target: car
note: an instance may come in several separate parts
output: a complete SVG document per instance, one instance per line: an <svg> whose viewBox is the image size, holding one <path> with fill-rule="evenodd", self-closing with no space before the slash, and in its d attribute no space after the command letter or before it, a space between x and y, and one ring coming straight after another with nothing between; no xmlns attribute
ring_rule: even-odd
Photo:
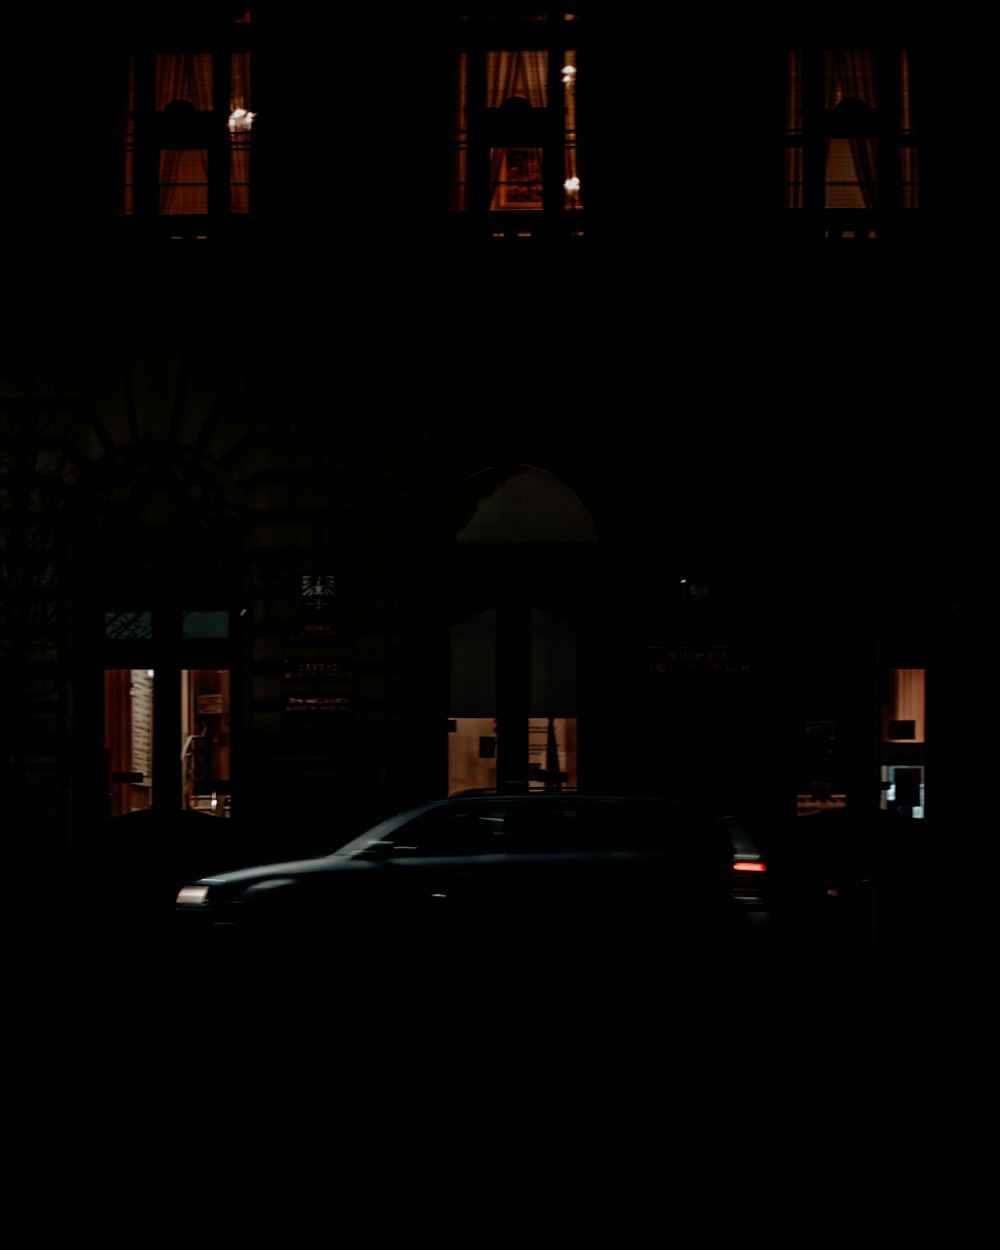
<svg viewBox="0 0 1000 1250"><path fill-rule="evenodd" d="M181 889L176 900L177 921L190 949L206 951L230 968L306 978L314 983L343 984L385 976L535 974L546 972L650 977L669 967L702 967L712 960L740 958L751 950L767 920L766 862L740 823L691 802L559 792L521 795L484 794L431 801L393 816L328 855L205 876Z"/></svg>

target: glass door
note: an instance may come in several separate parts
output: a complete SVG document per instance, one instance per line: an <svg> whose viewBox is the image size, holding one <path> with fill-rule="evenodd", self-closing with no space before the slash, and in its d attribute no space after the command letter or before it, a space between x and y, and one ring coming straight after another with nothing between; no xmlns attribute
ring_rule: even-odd
<svg viewBox="0 0 1000 1250"><path fill-rule="evenodd" d="M157 808L163 814L180 810L196 811L219 817L230 816L233 774L232 722L233 672L230 662L230 610L219 607L179 609L172 604L153 604L148 610L103 611L102 720L103 791L108 815L118 817Z"/></svg>
<svg viewBox="0 0 1000 1250"><path fill-rule="evenodd" d="M480 611L451 624L449 642L448 795L478 790L549 791L574 788L578 785L577 628L574 620L546 609L509 604Z"/></svg>

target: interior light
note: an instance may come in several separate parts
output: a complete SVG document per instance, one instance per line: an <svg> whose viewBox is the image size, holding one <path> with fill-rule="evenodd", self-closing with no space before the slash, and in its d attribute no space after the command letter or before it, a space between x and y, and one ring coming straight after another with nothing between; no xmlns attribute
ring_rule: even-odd
<svg viewBox="0 0 1000 1250"><path fill-rule="evenodd" d="M575 67L571 65L565 65L562 69L562 84L569 86L573 85L577 71Z"/></svg>
<svg viewBox="0 0 1000 1250"><path fill-rule="evenodd" d="M228 122L228 128L232 131L249 131L253 123L256 118L257 114L241 108L236 108L231 113Z"/></svg>
<svg viewBox="0 0 1000 1250"><path fill-rule="evenodd" d="M564 184L564 189L569 193L574 195L579 193L581 185L579 177L574 176L565 180Z"/></svg>

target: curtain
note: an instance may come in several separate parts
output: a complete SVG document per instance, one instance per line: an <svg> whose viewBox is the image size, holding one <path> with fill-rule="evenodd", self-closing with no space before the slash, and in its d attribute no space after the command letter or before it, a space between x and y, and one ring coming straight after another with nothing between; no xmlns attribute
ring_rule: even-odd
<svg viewBox="0 0 1000 1250"><path fill-rule="evenodd" d="M548 53L544 51L513 51L509 52L488 52L486 58L487 99L485 105L489 108L498 108L511 97L518 96L525 98L533 108L545 108L547 101L547 87Z"/></svg>
<svg viewBox="0 0 1000 1250"><path fill-rule="evenodd" d="M231 213L248 213L250 208L250 155L251 133L249 128L235 127L231 124L229 129L230 139L230 150L229 207ZM251 112L250 53L245 51L231 54L230 99L230 115L236 110Z"/></svg>
<svg viewBox="0 0 1000 1250"><path fill-rule="evenodd" d="M876 141L874 137L858 135L840 138L834 137L827 139L826 158L826 207L856 207L873 208L876 204ZM825 53L825 108L830 112L846 101L858 101L869 109L877 108L874 52L866 50L832 50Z"/></svg>
<svg viewBox="0 0 1000 1250"><path fill-rule="evenodd" d="M165 149L160 152L159 183L159 212L166 215L177 214L203 215L208 212L208 151L204 149ZM197 110L211 110L213 106L212 70L213 54L197 54L157 54L156 59L155 108L161 111L176 102L185 102Z"/></svg>
<svg viewBox="0 0 1000 1250"><path fill-rule="evenodd" d="M165 149L160 151L159 182L159 214L204 215L208 213L208 178L209 154L206 149Z"/></svg>
<svg viewBox="0 0 1000 1250"><path fill-rule="evenodd" d="M486 53L486 107L497 110L515 96L524 99L533 108L545 108L547 101L548 52L543 51L522 51L490 52ZM542 148L491 148L491 209L542 209Z"/></svg>
<svg viewBox="0 0 1000 1250"><path fill-rule="evenodd" d="M892 693L888 719L892 721L912 721L914 725L914 733L912 741L926 742L925 719L925 669L891 669Z"/></svg>
<svg viewBox="0 0 1000 1250"><path fill-rule="evenodd" d="M199 110L211 110L213 106L212 75L213 55L209 53L196 54L157 54L156 59L156 90L155 107L161 111L174 101L186 101Z"/></svg>

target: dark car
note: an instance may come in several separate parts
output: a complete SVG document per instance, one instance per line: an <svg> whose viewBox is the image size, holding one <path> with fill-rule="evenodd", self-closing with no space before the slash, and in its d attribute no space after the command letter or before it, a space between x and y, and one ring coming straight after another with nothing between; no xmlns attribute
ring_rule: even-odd
<svg viewBox="0 0 1000 1250"><path fill-rule="evenodd" d="M270 967L323 980L383 974L538 972L569 969L650 975L667 966L693 967L746 955L766 921L765 864L756 846L738 824L694 804L651 799L556 794L464 797L431 802L391 817L332 853L318 858L241 869L201 879L179 891L176 910L183 933L246 967Z"/></svg>

